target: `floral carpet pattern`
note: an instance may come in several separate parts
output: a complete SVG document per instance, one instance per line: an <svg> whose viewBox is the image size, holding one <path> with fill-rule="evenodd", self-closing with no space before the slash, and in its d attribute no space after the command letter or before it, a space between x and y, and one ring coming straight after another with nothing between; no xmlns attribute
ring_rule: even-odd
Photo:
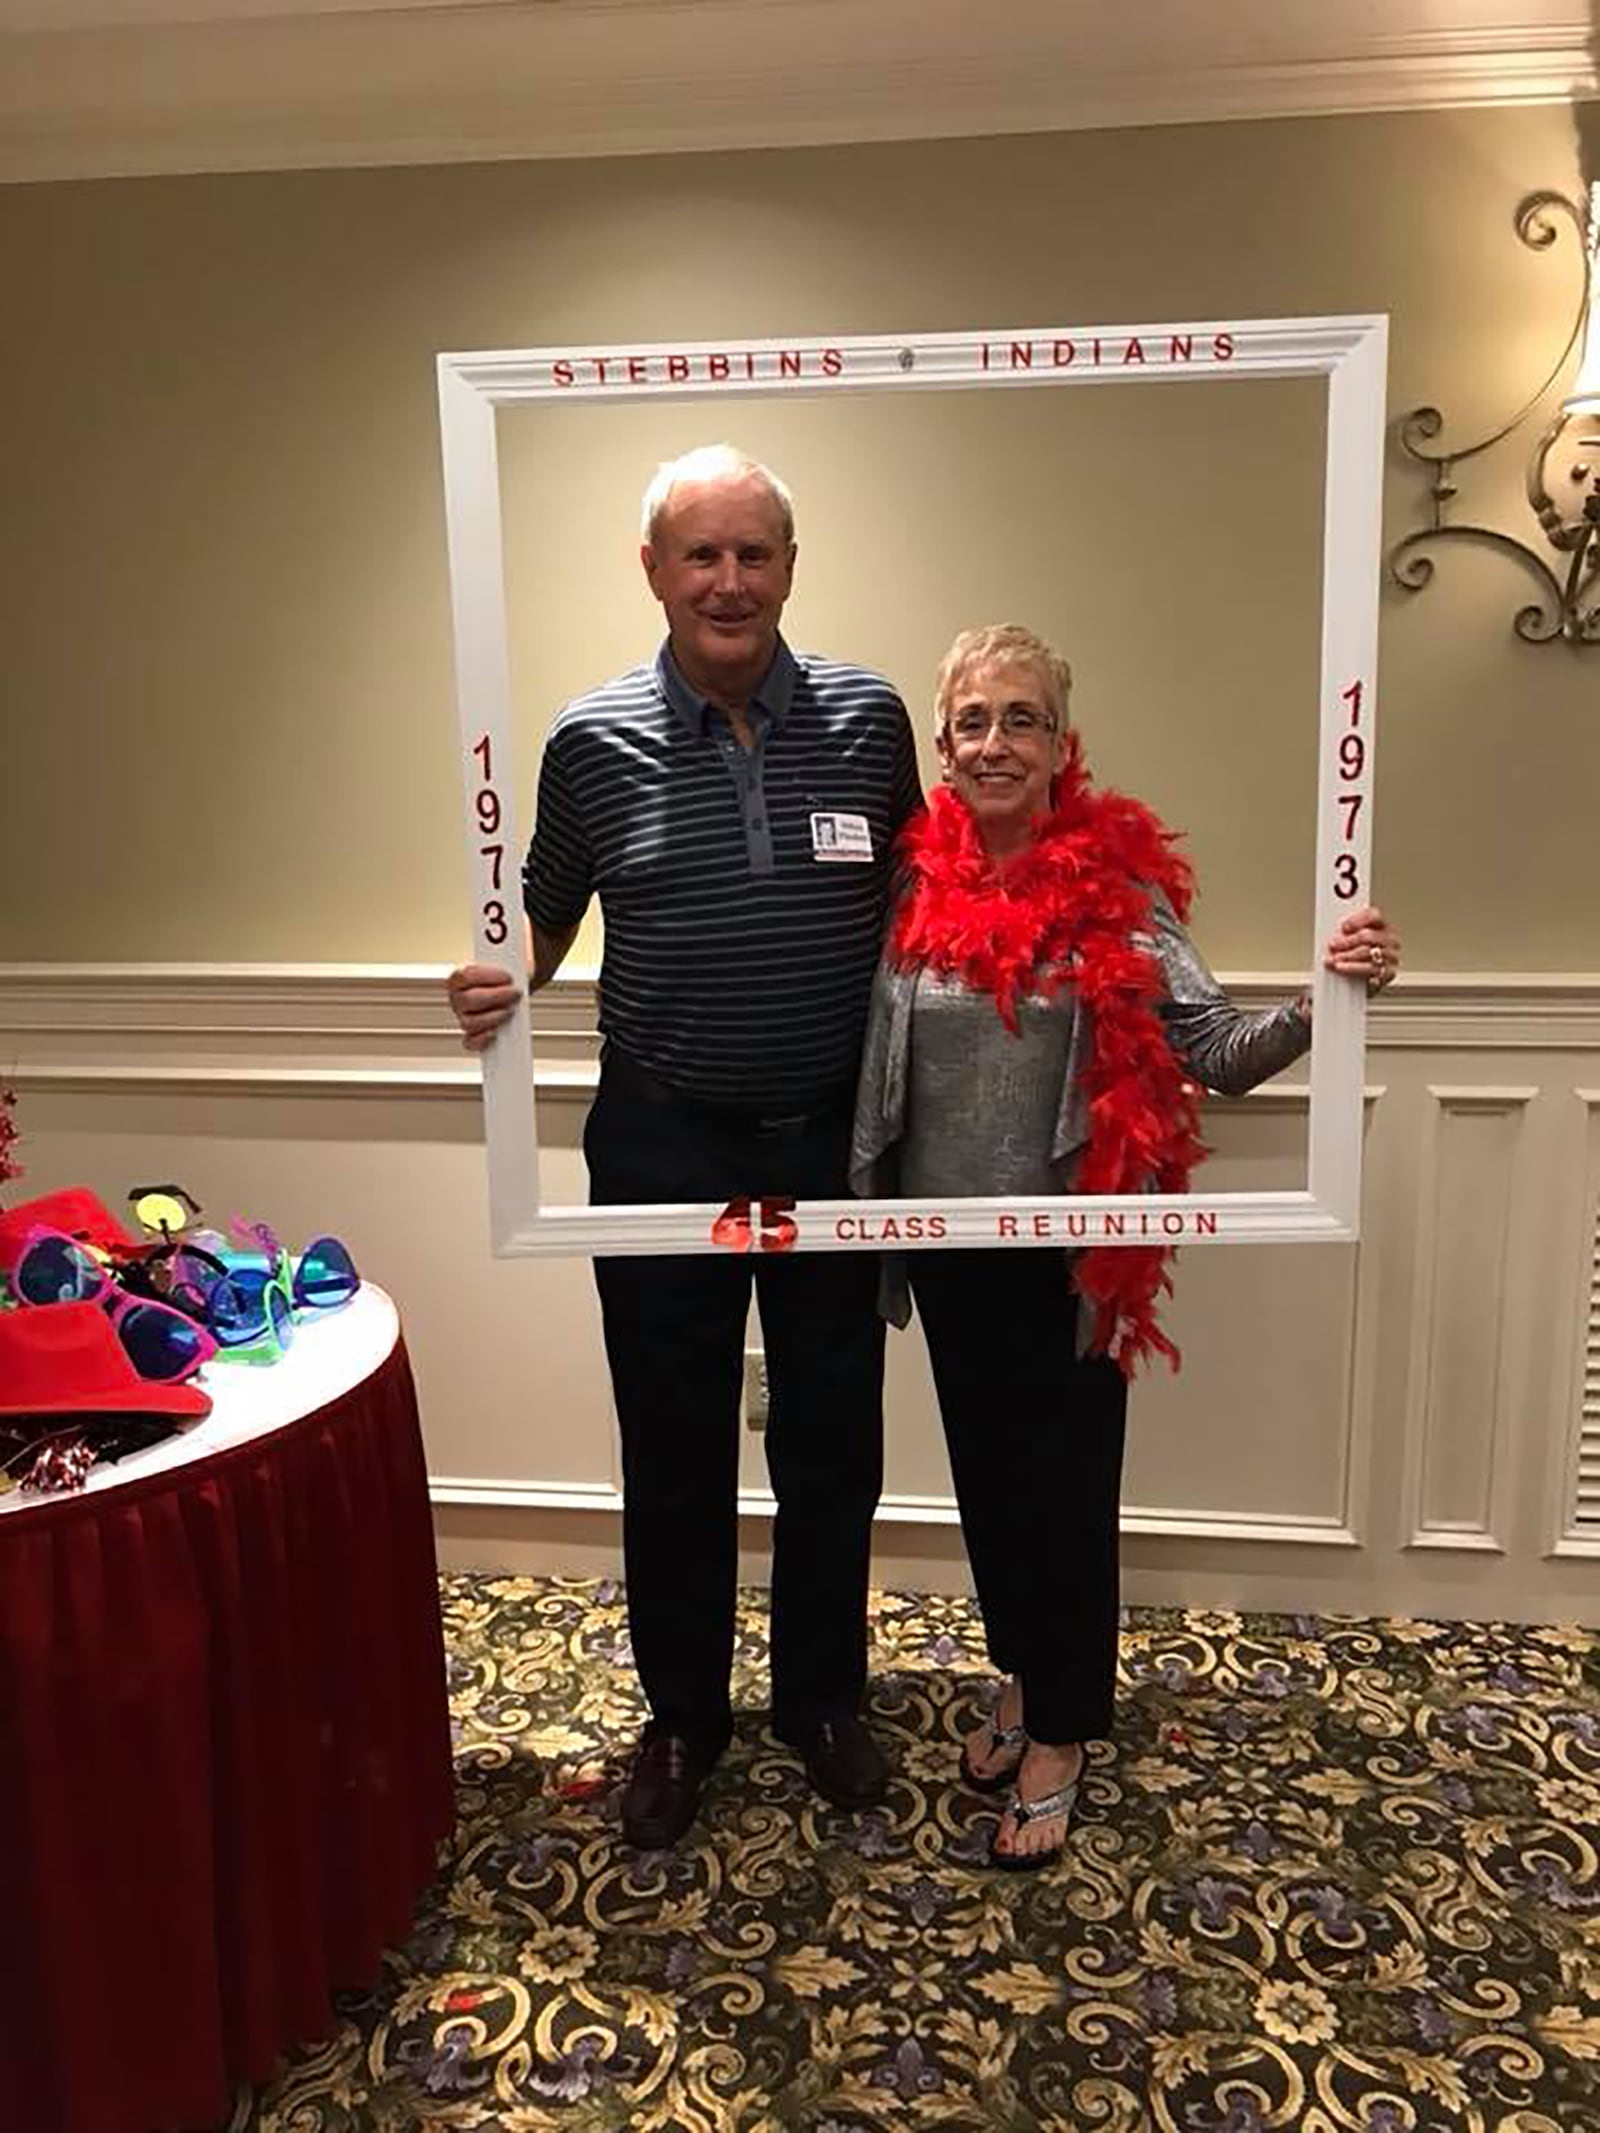
<svg viewBox="0 0 1600 2133"><path fill-rule="evenodd" d="M616 1584L472 1575L442 1581L458 1745L458 1832L413 1933L370 1992L342 2000L337 2035L239 2103L229 2133L544 2133L881 2133L884 2128L1058 2129L1068 2133L1600 2133L1600 1634L1569 1629L1131 1610L1123 1631L1119 1737L1095 1748L1065 1857L1045 1874L1003 1876L982 1866L996 1806L959 1788L957 1742L983 1709L983 1641L969 1600L892 1594L875 1597L871 1719L896 1771L885 1807L851 1818L812 1796L796 1758L765 1730L765 1612L756 1593L743 1606L736 1676L740 1723L693 1833L673 1854L632 1855L617 1838L614 1793L641 1716Z"/></svg>

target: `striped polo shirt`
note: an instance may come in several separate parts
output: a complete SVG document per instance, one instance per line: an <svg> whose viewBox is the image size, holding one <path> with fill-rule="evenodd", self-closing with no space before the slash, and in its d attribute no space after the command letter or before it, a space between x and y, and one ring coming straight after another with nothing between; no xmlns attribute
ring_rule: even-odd
<svg viewBox="0 0 1600 2133"><path fill-rule="evenodd" d="M665 644L652 664L639 666L566 705L553 724L542 759L534 832L524 868L524 904L535 926L554 934L575 925L598 894L605 926L599 1017L604 1040L684 1095L756 1110L813 1108L851 1094L886 910L892 841L922 799L906 707L887 681L861 668L791 652L782 640L748 711L755 744L748 752L681 676Z"/></svg>

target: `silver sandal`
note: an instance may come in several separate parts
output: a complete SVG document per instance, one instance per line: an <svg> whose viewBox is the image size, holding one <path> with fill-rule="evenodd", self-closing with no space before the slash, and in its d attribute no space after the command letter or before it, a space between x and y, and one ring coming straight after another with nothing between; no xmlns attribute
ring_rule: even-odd
<svg viewBox="0 0 1600 2133"><path fill-rule="evenodd" d="M1012 1789L1002 1815L1010 1814L1017 1830L1032 1822L1058 1817L1069 1825L1082 1782L1081 1776L1034 1801L1024 1801L1016 1789ZM1068 1831L1064 1827L1061 1842L1048 1849L1022 1854L1000 1851L992 1838L988 1863L1002 1871L1025 1872L1038 1871L1054 1863L1062 1855Z"/></svg>
<svg viewBox="0 0 1600 2133"><path fill-rule="evenodd" d="M1025 1725L1021 1723L1008 1727L1000 1727L992 1716L983 1722L991 1734L991 1753L1001 1752L1006 1759L997 1767L986 1774L979 1774L971 1763L968 1744L974 1735L964 1737L960 1755L959 1777L968 1790L988 1796L1004 1790L1013 1783L1027 1750L1028 1737Z"/></svg>

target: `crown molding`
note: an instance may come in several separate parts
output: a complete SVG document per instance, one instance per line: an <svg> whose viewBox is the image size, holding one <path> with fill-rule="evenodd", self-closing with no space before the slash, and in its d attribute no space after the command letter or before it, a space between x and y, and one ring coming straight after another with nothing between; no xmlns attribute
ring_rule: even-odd
<svg viewBox="0 0 1600 2133"><path fill-rule="evenodd" d="M1105 0L1064 10L1053 0L1010 0L1002 18L958 0L516 0L376 6L341 0L81 0L69 7L0 0L0 181L590 156L815 145L1583 99L1600 93L1595 27L1574 0L1510 0L1493 14L1468 1L1395 0L1378 11L1354 1L1235 0L1202 8L1129 9Z"/></svg>

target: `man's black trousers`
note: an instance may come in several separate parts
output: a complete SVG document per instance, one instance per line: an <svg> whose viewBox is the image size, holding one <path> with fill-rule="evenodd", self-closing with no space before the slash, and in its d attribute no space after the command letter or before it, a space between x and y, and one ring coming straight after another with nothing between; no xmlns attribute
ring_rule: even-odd
<svg viewBox="0 0 1600 2133"><path fill-rule="evenodd" d="M737 1567L737 1487L743 1356L752 1283L760 1316L768 1377L767 1463L777 1508L772 1538L771 1685L774 1724L802 1737L820 1717L856 1708L866 1681L866 1596L872 1519L881 1486L883 1325L877 1309L878 1262L874 1254L764 1252L756 1222L748 1251L709 1248L705 1255L600 1257L594 1262L623 1454L625 1571L633 1656L655 1724L719 1748L728 1737ZM791 1118L698 1103L670 1091L611 1050L606 1054L584 1138L594 1204L846 1195L850 1101Z"/></svg>

